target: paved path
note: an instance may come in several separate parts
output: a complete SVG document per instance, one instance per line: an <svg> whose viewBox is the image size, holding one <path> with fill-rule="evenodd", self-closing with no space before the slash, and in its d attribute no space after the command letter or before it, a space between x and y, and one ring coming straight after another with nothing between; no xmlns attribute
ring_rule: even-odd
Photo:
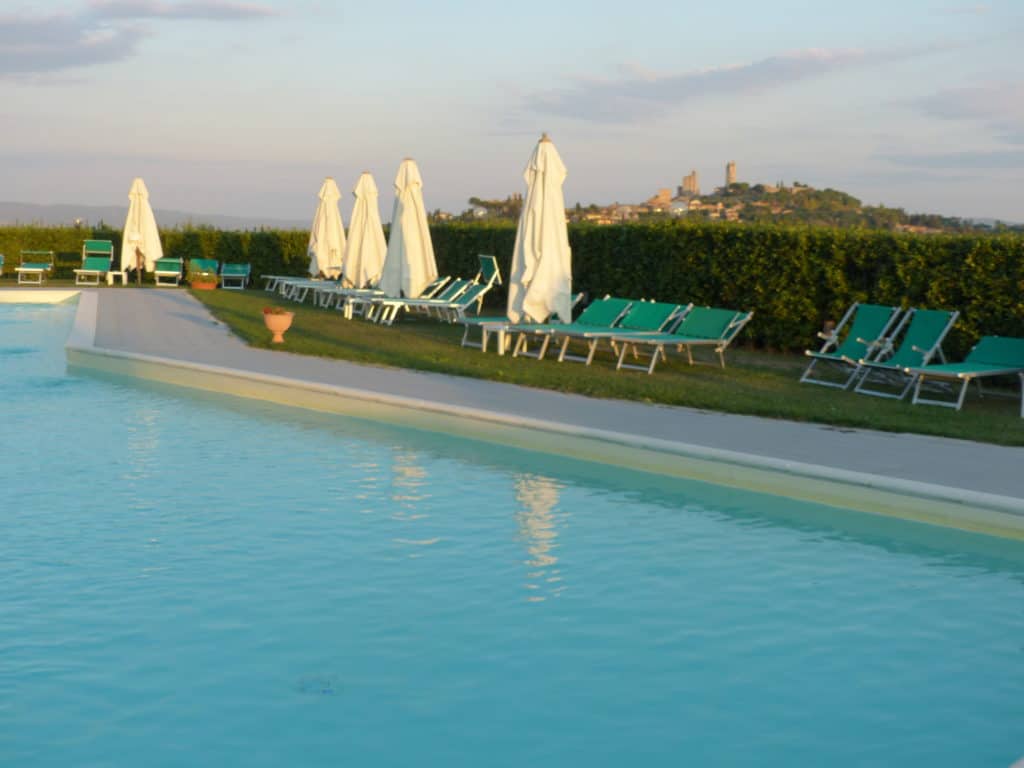
<svg viewBox="0 0 1024 768"><path fill-rule="evenodd" d="M846 429L675 407L596 399L494 382L357 364L249 348L209 314L202 305L182 290L100 290L96 345L103 348L158 356L444 403L584 427L638 435L950 487L1024 498L1024 448L1013 448L941 438Z"/></svg>

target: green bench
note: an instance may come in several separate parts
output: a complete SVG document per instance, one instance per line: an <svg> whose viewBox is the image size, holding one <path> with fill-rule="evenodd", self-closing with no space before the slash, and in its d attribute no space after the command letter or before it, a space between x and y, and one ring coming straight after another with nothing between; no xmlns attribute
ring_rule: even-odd
<svg viewBox="0 0 1024 768"><path fill-rule="evenodd" d="M54 262L54 252L46 250L22 250L20 254L21 264L16 269L19 284L33 284L40 285L45 281L48 272L52 270Z"/></svg>
<svg viewBox="0 0 1024 768"><path fill-rule="evenodd" d="M92 240L88 239L83 241L82 256L82 267L74 269L76 285L98 285L101 278L105 278L110 271L114 253L114 243L109 240Z"/></svg>

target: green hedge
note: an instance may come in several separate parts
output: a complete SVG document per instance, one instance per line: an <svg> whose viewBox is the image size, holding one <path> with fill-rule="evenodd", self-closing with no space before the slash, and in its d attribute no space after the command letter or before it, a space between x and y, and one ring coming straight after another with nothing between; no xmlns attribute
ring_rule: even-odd
<svg viewBox="0 0 1024 768"><path fill-rule="evenodd" d="M752 309L756 314L743 338L758 345L783 349L801 349L812 342L825 319L838 319L850 302L859 301L960 309L962 316L946 347L955 356L962 355L981 334L1024 336L1024 237L1017 235L922 235L863 230L700 222L665 222L608 226L576 225L570 227L575 287L594 296L609 294ZM308 233L300 231L225 232L204 228L163 231L162 236L166 255L251 262L255 276L264 273L304 274ZM510 223L445 223L430 227L440 271L450 274L472 274L476 268L476 253L496 254L504 275L508 275L516 228ZM112 238L120 249L120 231L66 228L0 227L0 253L7 253L6 273L16 267L19 249L52 249L58 253L58 277L68 277L78 263L82 239L92 237ZM503 287L487 303L500 307L505 299Z"/></svg>

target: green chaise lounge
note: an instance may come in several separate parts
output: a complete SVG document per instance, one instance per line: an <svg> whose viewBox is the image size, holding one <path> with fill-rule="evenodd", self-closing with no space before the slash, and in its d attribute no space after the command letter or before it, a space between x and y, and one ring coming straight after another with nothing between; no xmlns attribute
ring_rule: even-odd
<svg viewBox="0 0 1024 768"><path fill-rule="evenodd" d="M912 402L953 407L957 410L961 409L970 383L987 377L1016 375L1020 381L1022 394L1021 405L1021 417L1024 418L1024 339L1020 338L993 336L983 336L961 363L948 363L905 369L906 375L918 377ZM926 380L940 381L949 384L961 383L960 391L955 402L944 400L929 399L921 396L921 389Z"/></svg>
<svg viewBox="0 0 1024 768"><path fill-rule="evenodd" d="M539 360L544 358L551 341L557 334L587 331L606 331L612 329L627 313L634 301L629 299L606 296L590 303L572 323L541 323L533 324L527 323L510 325L505 331L516 335L516 341L513 348L513 357L522 356L533 357ZM541 346L535 354L527 349L530 337L541 337Z"/></svg>
<svg viewBox="0 0 1024 768"><path fill-rule="evenodd" d="M179 286L182 275L183 265L183 260L179 258L164 257L157 260L154 265L154 274L156 287L175 287Z"/></svg>
<svg viewBox="0 0 1024 768"><path fill-rule="evenodd" d="M722 368L725 367L724 352L753 316L753 312L707 307L692 307L683 317L671 332L651 334L617 334L611 338L621 344L616 369L628 368L653 373L659 358L666 359L665 346L675 347L680 350L685 348L689 364L694 364L691 347L713 347ZM626 355L631 348L635 357L639 355L639 347L651 347L651 358L647 366L624 363Z"/></svg>
<svg viewBox="0 0 1024 768"><path fill-rule="evenodd" d="M477 272L471 280L457 280L452 282L435 298L421 296L414 299L378 297L373 300L374 307L367 316L383 324L392 325L400 311L418 311L429 314L436 312L443 317L453 318L450 313L455 310L450 305L460 299L463 294L478 285L486 286L482 291L472 290L478 306L482 303L483 296L494 285L500 285L502 281L496 258L492 255L478 254L479 267ZM456 288L456 283L462 284Z"/></svg>
<svg viewBox="0 0 1024 768"><path fill-rule="evenodd" d="M635 301L612 328L578 328L558 330L551 336L555 342L561 341L558 361L570 360L581 362L590 365L602 339L608 341L614 352L618 352L615 339L624 333L631 337L642 334L657 334L663 332L683 315L692 309L692 305L683 306L671 303L648 301ZM583 341L588 348L585 356L567 354L571 341Z"/></svg>
<svg viewBox="0 0 1024 768"><path fill-rule="evenodd" d="M507 315L495 315L483 316L478 315L464 315L457 320L464 325L464 333L460 344L464 347L480 348L482 352L486 352L490 336L494 334L497 338L498 354L503 355L506 350L506 341L510 329L514 324L508 319ZM583 299L585 294L581 292L573 296L571 306L573 310ZM473 329L481 331L479 340L471 339L470 335Z"/></svg>
<svg viewBox="0 0 1024 768"><path fill-rule="evenodd" d="M899 340L899 346L894 351L892 338L887 339L883 349L875 359L863 359L859 361L863 372L855 388L856 392L875 396L901 399L912 389L917 377L904 372L909 368L921 368L927 366L936 355L945 363L941 345L959 316L958 311L919 309L911 309L904 317L901 326L910 318L905 332ZM897 391L892 391L893 384L897 387ZM879 388L888 385L889 389Z"/></svg>
<svg viewBox="0 0 1024 768"><path fill-rule="evenodd" d="M15 269L19 284L32 284L41 285L47 279L47 274L52 270L54 262L54 252L43 250L22 250L20 254L21 265Z"/></svg>
<svg viewBox="0 0 1024 768"><path fill-rule="evenodd" d="M812 358L799 382L804 382L845 389L861 374L861 360L875 360L885 346L885 340L890 334L895 335L893 329L901 310L897 307L860 303L853 303L836 327L829 333L819 332L818 337L825 341L818 351L806 350L805 354ZM812 377L813 372L820 361L849 372L845 379L838 381ZM850 326L841 342L840 337L848 324Z"/></svg>
<svg viewBox="0 0 1024 768"><path fill-rule="evenodd" d="M247 287L251 273L251 264L247 263L224 263L221 267L220 275L221 279L221 288L233 290L242 290Z"/></svg>
<svg viewBox="0 0 1024 768"><path fill-rule="evenodd" d="M111 270L111 266L114 255L114 243L109 240L95 240L87 239L83 241L82 256L82 267L74 269L76 285L99 285L100 280L105 277Z"/></svg>

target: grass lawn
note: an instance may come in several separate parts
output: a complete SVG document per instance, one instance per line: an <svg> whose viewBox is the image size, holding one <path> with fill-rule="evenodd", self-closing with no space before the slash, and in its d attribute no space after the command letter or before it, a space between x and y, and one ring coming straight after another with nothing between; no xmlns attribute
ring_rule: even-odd
<svg viewBox="0 0 1024 768"><path fill-rule="evenodd" d="M973 389L962 411L918 405L799 383L806 359L799 355L784 355L734 347L726 352L727 369L710 364L689 366L683 357L670 355L668 363L660 362L653 376L639 371L616 371L610 353L599 353L591 366L548 359L513 358L459 346L463 328L403 314L393 327L384 327L358 319L346 321L340 312L296 304L258 290L238 291L197 291L192 294L251 346L271 349L270 335L263 325L261 308L277 304L295 312L295 319L282 347L289 352L487 379L590 396L630 400L833 425L953 437L1011 445L1024 445L1024 420L1019 417L1019 394L1015 389L1005 391L1013 397L987 396L982 400ZM697 350L693 356L709 362L716 359L709 350Z"/></svg>

